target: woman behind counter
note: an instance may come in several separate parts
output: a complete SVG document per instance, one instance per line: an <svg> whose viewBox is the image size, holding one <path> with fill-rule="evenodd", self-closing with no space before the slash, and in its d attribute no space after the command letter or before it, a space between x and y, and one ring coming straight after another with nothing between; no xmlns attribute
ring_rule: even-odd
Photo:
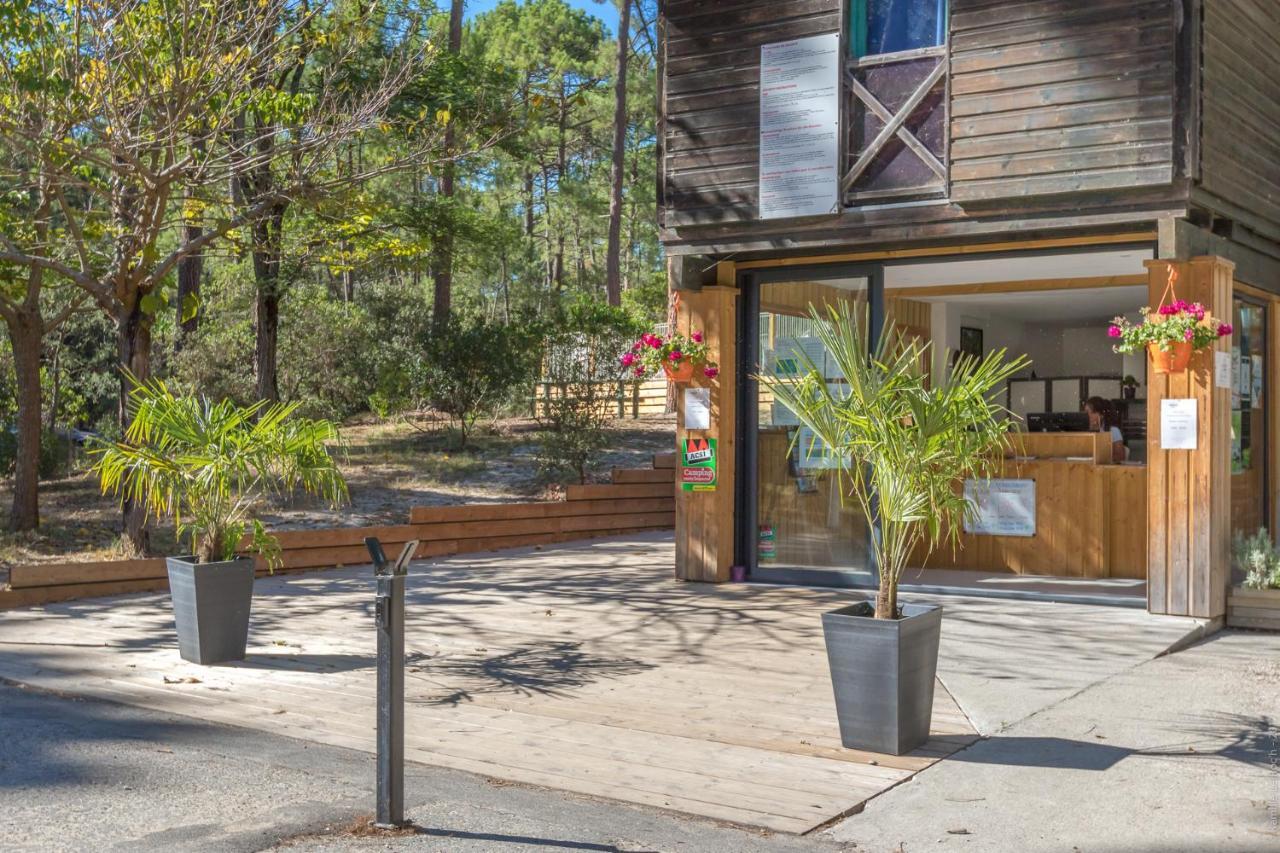
<svg viewBox="0 0 1280 853"><path fill-rule="evenodd" d="M1084 410L1089 419L1089 429L1094 432L1109 432L1112 440L1112 451L1113 463L1118 464L1126 460L1128 451L1124 443L1124 437L1119 427L1120 419L1120 414L1112 404L1102 397L1095 396L1087 399L1084 405Z"/></svg>

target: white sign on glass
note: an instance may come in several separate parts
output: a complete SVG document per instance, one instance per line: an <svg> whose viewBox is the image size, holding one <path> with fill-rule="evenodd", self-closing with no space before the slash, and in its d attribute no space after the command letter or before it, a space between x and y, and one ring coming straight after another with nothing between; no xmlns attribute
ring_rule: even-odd
<svg viewBox="0 0 1280 853"><path fill-rule="evenodd" d="M1232 364L1231 353L1224 351L1214 351L1214 385L1218 388L1232 388Z"/></svg>
<svg viewBox="0 0 1280 853"><path fill-rule="evenodd" d="M969 479L964 481L963 492L964 498L973 508L973 513L964 520L964 531L969 534L1027 537L1033 537L1036 532L1036 496L1035 481L1028 479Z"/></svg>
<svg viewBox="0 0 1280 853"><path fill-rule="evenodd" d="M702 387L684 389L684 429L689 430L706 430L710 428L710 389Z"/></svg>
<svg viewBox="0 0 1280 853"><path fill-rule="evenodd" d="M1161 413L1160 448L1166 450L1182 449L1195 450L1198 445L1198 426L1197 401L1192 398L1174 398L1161 400Z"/></svg>
<svg viewBox="0 0 1280 853"><path fill-rule="evenodd" d="M838 207L838 184L840 89L840 61L839 34L831 33L760 46L759 218L768 219L822 215L835 212Z"/></svg>

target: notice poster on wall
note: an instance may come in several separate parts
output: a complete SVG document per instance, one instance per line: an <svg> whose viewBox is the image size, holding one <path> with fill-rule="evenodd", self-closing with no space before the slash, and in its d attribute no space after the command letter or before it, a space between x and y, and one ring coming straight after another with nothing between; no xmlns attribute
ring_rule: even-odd
<svg viewBox="0 0 1280 853"><path fill-rule="evenodd" d="M1182 449L1195 450L1198 445L1198 425L1197 402L1194 398L1170 398L1161 400L1160 422L1160 448L1166 450Z"/></svg>
<svg viewBox="0 0 1280 853"><path fill-rule="evenodd" d="M710 388L703 387L685 388L684 395L684 429L689 430L706 430L710 428L711 415Z"/></svg>
<svg viewBox="0 0 1280 853"><path fill-rule="evenodd" d="M965 499L975 510L964 522L963 527L966 533L978 535L1033 537L1036 532L1036 498L1035 481L1028 479L969 479L964 481L963 494Z"/></svg>
<svg viewBox="0 0 1280 853"><path fill-rule="evenodd" d="M685 491L714 491L716 484L716 448L717 440L713 438L685 438L683 442L680 475L681 488Z"/></svg>
<svg viewBox="0 0 1280 853"><path fill-rule="evenodd" d="M760 46L759 218L768 219L822 215L836 212L838 205L838 178L840 93L840 54L837 32Z"/></svg>

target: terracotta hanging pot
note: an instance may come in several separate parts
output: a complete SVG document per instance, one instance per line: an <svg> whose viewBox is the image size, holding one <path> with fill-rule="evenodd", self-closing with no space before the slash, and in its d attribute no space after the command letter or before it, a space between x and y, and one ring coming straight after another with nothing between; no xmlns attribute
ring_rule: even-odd
<svg viewBox="0 0 1280 853"><path fill-rule="evenodd" d="M1188 368L1193 351L1191 342L1175 342L1169 351L1163 350L1156 344L1149 344L1148 347L1154 371L1158 374L1180 373Z"/></svg>
<svg viewBox="0 0 1280 853"><path fill-rule="evenodd" d="M678 363L667 362L663 362L662 367L669 381L676 384L687 383L692 380L694 369L694 365L692 361L688 359L683 359Z"/></svg>

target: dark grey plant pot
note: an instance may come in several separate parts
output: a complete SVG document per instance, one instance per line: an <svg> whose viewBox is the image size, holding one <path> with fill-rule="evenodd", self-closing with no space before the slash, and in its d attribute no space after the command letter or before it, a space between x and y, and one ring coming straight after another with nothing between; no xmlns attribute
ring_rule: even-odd
<svg viewBox="0 0 1280 853"><path fill-rule="evenodd" d="M202 665L243 660L245 656L254 578L254 560L240 556L231 561L198 563L193 555L167 558L168 575L181 657L185 660Z"/></svg>
<svg viewBox="0 0 1280 853"><path fill-rule="evenodd" d="M862 602L823 614L823 626L842 742L845 747L899 755L921 746L929 737L942 613L941 606L903 604L904 619L876 620L872 603Z"/></svg>

